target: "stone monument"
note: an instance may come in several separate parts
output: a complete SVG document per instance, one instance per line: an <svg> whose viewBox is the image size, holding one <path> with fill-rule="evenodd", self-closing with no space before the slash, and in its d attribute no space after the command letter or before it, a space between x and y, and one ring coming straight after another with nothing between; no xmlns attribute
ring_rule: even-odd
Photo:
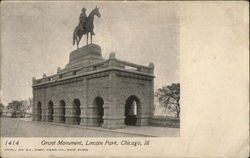
<svg viewBox="0 0 250 158"><path fill-rule="evenodd" d="M44 75L41 79L33 79L33 121L43 121L73 124L78 124L84 126L100 126L113 129L118 128L122 128L126 125L135 125L139 126L144 125L148 125L149 119L153 114L154 92L154 66L151 62L147 67L116 59L115 53L110 53L109 59L103 59L100 46L93 44L89 44L70 53L69 63L62 69L58 69L56 74L49 76Z"/></svg>
<svg viewBox="0 0 250 158"><path fill-rule="evenodd" d="M33 121L38 121L53 122L95 127L100 126L111 129L123 128L127 125L131 125L140 126L149 124L149 120L153 114L154 100L154 64L150 62L148 66L144 66L116 59L115 52L110 53L109 59L105 59L102 57L101 46L94 44L88 44L71 52L68 63L62 70L59 66L56 74L49 76L43 73L43 77L39 79L32 78L33 86ZM97 7L90 13L89 17L101 16ZM74 32L75 36L81 35L84 33L81 28L77 28ZM93 36L93 26L89 31ZM75 37L77 41L78 46L79 40ZM87 26L91 24L87 22Z"/></svg>

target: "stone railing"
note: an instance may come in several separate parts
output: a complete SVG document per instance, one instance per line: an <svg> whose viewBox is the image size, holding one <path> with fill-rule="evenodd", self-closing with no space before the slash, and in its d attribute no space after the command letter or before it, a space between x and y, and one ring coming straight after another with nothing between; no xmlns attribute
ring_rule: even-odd
<svg viewBox="0 0 250 158"><path fill-rule="evenodd" d="M147 74L153 76L154 72L154 64L150 62L148 67L146 66L139 65L132 63L116 59L115 54L116 53L111 53L109 59L108 59L104 61L93 64L86 66L79 67L71 69L62 69L61 71L60 66L57 70L57 72L55 75L47 76L45 75L47 74L43 74L43 78L39 79L37 79L33 78L33 85L36 85L52 81L54 81L71 77L82 74L91 73L89 72L94 72L107 69L117 69L132 72L137 72Z"/></svg>

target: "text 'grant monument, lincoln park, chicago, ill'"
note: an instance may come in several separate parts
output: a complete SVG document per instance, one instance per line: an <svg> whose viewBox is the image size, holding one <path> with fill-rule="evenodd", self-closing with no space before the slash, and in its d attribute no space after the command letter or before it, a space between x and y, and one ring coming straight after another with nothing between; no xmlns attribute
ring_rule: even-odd
<svg viewBox="0 0 250 158"><path fill-rule="evenodd" d="M86 9L83 7L79 20L79 24L75 29L73 33L73 44L77 44L77 49L71 52L69 56L69 63L63 68L58 68L57 73L49 76L43 75L42 79L37 79L33 78L33 121L39 121L60 123L71 124L90 127L96 127L100 126L104 128L112 129L123 128L127 125L142 126L149 125L154 112L154 64L150 63L146 66L144 66L117 59L115 53L111 52L108 59L104 59L102 56L101 46L92 43L92 36L95 35L94 30L94 17L101 17L99 10L96 6L87 17L85 13ZM86 35L86 45L79 48L79 43L83 35Z"/></svg>

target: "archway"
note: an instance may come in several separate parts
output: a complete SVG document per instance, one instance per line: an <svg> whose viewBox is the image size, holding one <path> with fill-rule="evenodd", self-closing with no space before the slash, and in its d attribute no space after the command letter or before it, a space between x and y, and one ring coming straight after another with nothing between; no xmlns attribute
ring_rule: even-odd
<svg viewBox="0 0 250 158"><path fill-rule="evenodd" d="M140 112L140 100L135 96L131 96L126 100L125 109L125 124L128 125L136 125L137 121L137 117Z"/></svg>
<svg viewBox="0 0 250 158"><path fill-rule="evenodd" d="M103 117L104 115L104 109L103 104L104 106L104 102L103 98L99 97L96 97L94 101L94 104L97 109L96 108L96 113L98 117L98 118L97 122L99 126L103 126L102 125L104 121Z"/></svg>
<svg viewBox="0 0 250 158"><path fill-rule="evenodd" d="M41 119L42 109L42 105L40 101L37 103L37 121L40 121Z"/></svg>
<svg viewBox="0 0 250 158"><path fill-rule="evenodd" d="M48 121L53 121L53 112L54 114L53 107L53 102L51 101L49 101L48 106Z"/></svg>
<svg viewBox="0 0 250 158"><path fill-rule="evenodd" d="M73 103L73 107L75 111L75 115L78 126L79 125L81 120L80 115L81 117L81 111L80 104L81 106L80 101L79 99L74 99Z"/></svg>
<svg viewBox="0 0 250 158"><path fill-rule="evenodd" d="M61 100L59 104L59 115L61 118L61 122L65 122L65 101L63 100Z"/></svg>

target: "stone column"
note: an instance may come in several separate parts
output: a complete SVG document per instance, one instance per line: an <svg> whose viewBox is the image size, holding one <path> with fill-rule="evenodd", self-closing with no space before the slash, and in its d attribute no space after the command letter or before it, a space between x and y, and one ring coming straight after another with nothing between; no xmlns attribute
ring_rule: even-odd
<svg viewBox="0 0 250 158"><path fill-rule="evenodd" d="M148 125L153 116L154 108L154 78L152 78L152 80L150 82L150 103L149 108L150 112L149 110L149 114ZM153 63L149 63L150 72L153 76L154 74L154 65Z"/></svg>
<svg viewBox="0 0 250 158"><path fill-rule="evenodd" d="M60 123L65 123L65 115L64 117L63 112L64 108L63 110L64 107L60 106L60 103L56 103L56 105L55 103L53 107L54 111L53 118L53 122Z"/></svg>
<svg viewBox="0 0 250 158"><path fill-rule="evenodd" d="M140 113L137 114L136 119L136 126L144 126L148 125L148 121L150 116L149 115L149 111L150 111L149 107L150 103L147 102L151 99L146 98L148 99L145 98L144 101L146 102L141 102L139 106L140 106L141 110L140 109ZM149 95L145 96L143 97L149 97Z"/></svg>
<svg viewBox="0 0 250 158"><path fill-rule="evenodd" d="M105 128L112 129L123 128L125 127L124 120L124 116L120 112L122 111L119 108L117 97L118 91L118 83L116 73L115 71L111 71L109 75L109 85L108 100L109 100L105 106L106 111L106 115L104 112L104 122L103 127ZM110 52L109 67L114 68L116 67L116 63L117 61L115 55L116 54L112 52L111 54Z"/></svg>
<svg viewBox="0 0 250 158"><path fill-rule="evenodd" d="M47 122L48 119L47 114L47 107L46 109L45 105L42 104L41 111L42 109L41 117L41 121Z"/></svg>
<svg viewBox="0 0 250 158"><path fill-rule="evenodd" d="M52 122L53 120L53 115L52 111L48 108L47 107L48 114L47 112L48 116L47 115L48 119L48 122Z"/></svg>
<svg viewBox="0 0 250 158"><path fill-rule="evenodd" d="M87 113L88 107L87 103L88 105L88 101L87 94L88 96L87 87L88 82L86 78L83 80L83 90L84 88L83 92L83 96L84 100L83 98L83 103L81 103L81 117L80 115L81 120L80 125L83 126L88 126L88 120L87 115L88 117Z"/></svg>
<svg viewBox="0 0 250 158"><path fill-rule="evenodd" d="M78 123L77 124L77 119L75 115L75 108L73 106L73 100L68 100L64 102L66 103L65 107L65 123L68 124L77 125Z"/></svg>
<svg viewBox="0 0 250 158"><path fill-rule="evenodd" d="M37 110L38 110L36 106L33 106L32 113L32 121L41 121L41 115L38 115Z"/></svg>
<svg viewBox="0 0 250 158"><path fill-rule="evenodd" d="M107 109L110 111L110 115L105 115L104 118L104 122L103 127L109 129L114 129L125 128L124 118L125 119L124 113L124 109L117 106L116 108L113 107L119 104L112 102L107 106L111 106ZM114 110L110 110L112 109L116 109L115 110L115 112L113 112Z"/></svg>
<svg viewBox="0 0 250 158"><path fill-rule="evenodd" d="M48 104L49 103L45 102L42 109L42 117L43 119L42 120L47 122L51 122L52 121L51 112L49 109Z"/></svg>
<svg viewBox="0 0 250 158"><path fill-rule="evenodd" d="M78 125L78 118L76 116L76 109L72 106L67 106L66 110L65 121L66 124L77 125Z"/></svg>
<svg viewBox="0 0 250 158"><path fill-rule="evenodd" d="M148 125L150 121L153 117L153 114L155 109L154 108L154 79L152 79L151 82L150 93L151 97L149 98L151 98L149 108L150 112L149 110L149 116Z"/></svg>
<svg viewBox="0 0 250 158"><path fill-rule="evenodd" d="M38 102L39 100L40 102L39 97L38 99L36 95L33 90L33 101L32 105L33 103L32 108L32 121L41 121L42 107L41 107L38 109ZM38 111L39 110L40 110L40 114L38 114Z"/></svg>
<svg viewBox="0 0 250 158"><path fill-rule="evenodd" d="M32 121L40 121L41 120L41 116L39 114L38 116L37 109L38 111L37 107L36 102L33 98L32 112Z"/></svg>
<svg viewBox="0 0 250 158"><path fill-rule="evenodd" d="M98 123L99 117L98 115L97 117L97 108L92 102L91 104L89 104L87 109L88 111L88 113L87 117L85 117L87 121L87 126L92 127L99 127L99 121Z"/></svg>
<svg viewBox="0 0 250 158"><path fill-rule="evenodd" d="M38 115L37 115L37 108L33 105L33 107L32 107L32 121L40 121L40 119L38 118ZM33 103L34 104L34 103Z"/></svg>
<svg viewBox="0 0 250 158"><path fill-rule="evenodd" d="M151 82L146 84L148 85L146 85L148 88L144 90L146 95L142 97L144 97L144 102L142 102L140 106L141 108L141 112L137 117L137 121L136 125L139 126L145 126L149 125L149 121L153 114L154 100L154 94L153 81L149 81Z"/></svg>
<svg viewBox="0 0 250 158"><path fill-rule="evenodd" d="M42 103L41 111L42 109L41 117L41 121L47 122L48 120L47 108L46 97L46 89L44 88L43 87L41 91L42 91L41 105Z"/></svg>
<svg viewBox="0 0 250 158"><path fill-rule="evenodd" d="M37 110L37 104L36 106L37 102L35 98L36 98L36 96L35 91L33 87L32 92L33 96L32 111L32 121L40 121L40 117L38 117ZM34 85L36 83L36 79L34 76L32 79L32 84Z"/></svg>

